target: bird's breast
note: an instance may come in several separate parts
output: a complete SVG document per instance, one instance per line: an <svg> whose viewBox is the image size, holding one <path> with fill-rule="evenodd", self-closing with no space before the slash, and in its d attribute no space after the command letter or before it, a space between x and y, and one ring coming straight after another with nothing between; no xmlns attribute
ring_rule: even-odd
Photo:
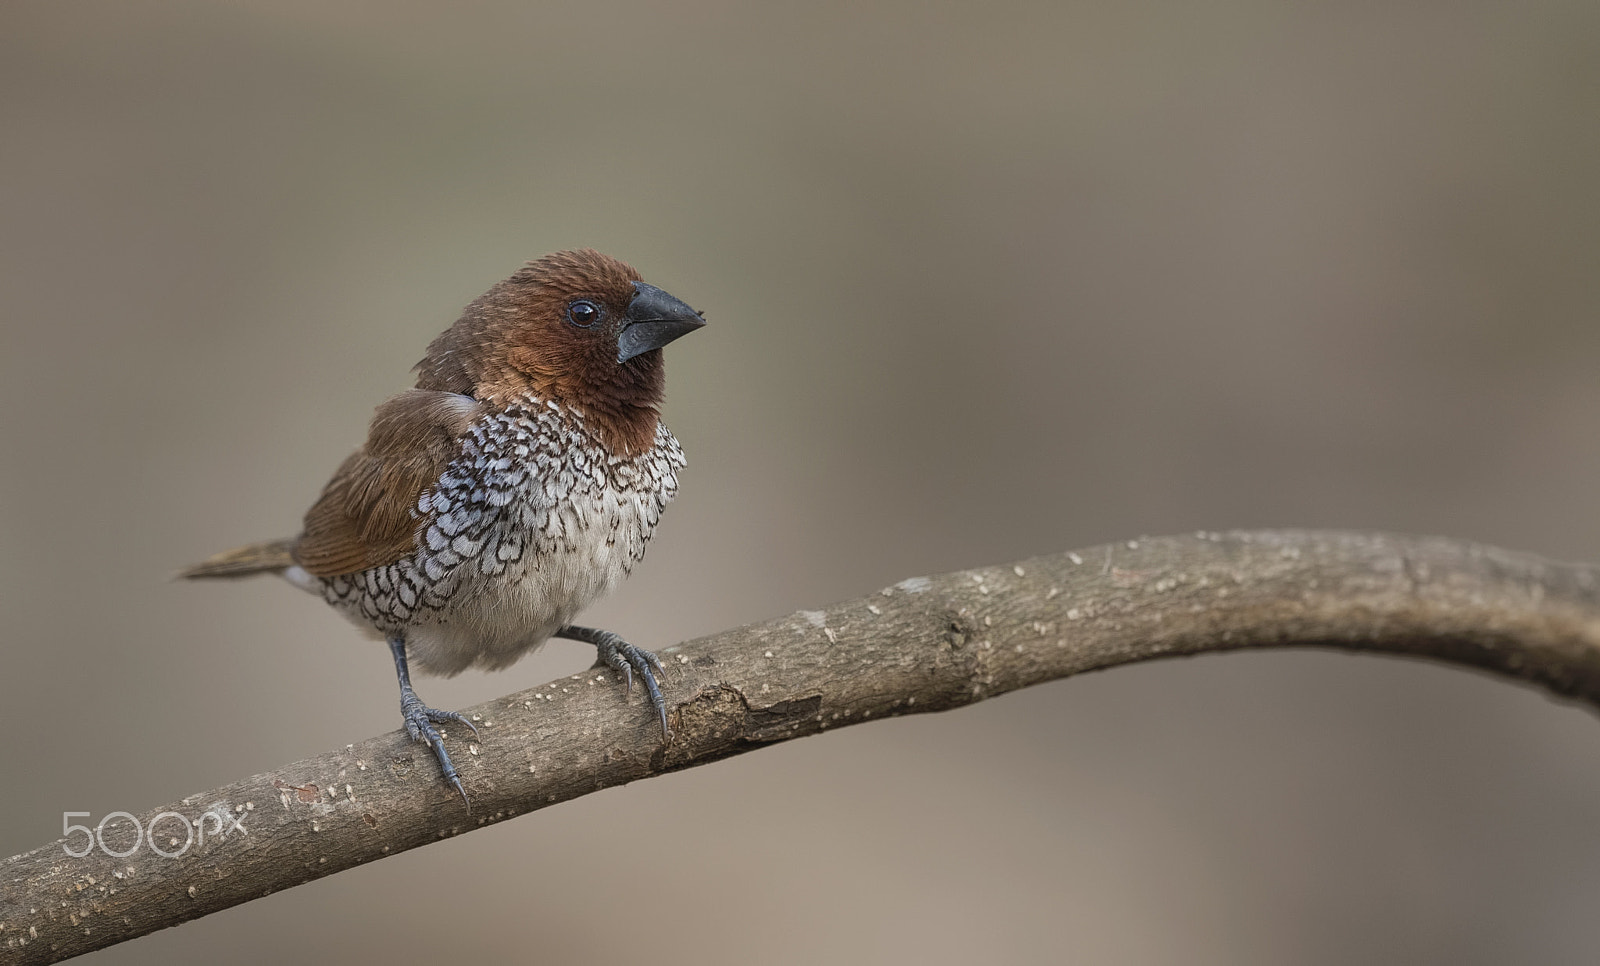
<svg viewBox="0 0 1600 966"><path fill-rule="evenodd" d="M392 565L329 581L328 599L384 634L403 629L415 664L434 673L451 674L475 665L491 669L507 666L568 622L583 608L618 585L643 554L663 510L677 490L677 472L684 464L680 447L664 426L658 429L655 447L639 454L620 456L608 452L586 431L578 415L549 404L493 414L473 425L458 456L418 502L417 552Z"/></svg>

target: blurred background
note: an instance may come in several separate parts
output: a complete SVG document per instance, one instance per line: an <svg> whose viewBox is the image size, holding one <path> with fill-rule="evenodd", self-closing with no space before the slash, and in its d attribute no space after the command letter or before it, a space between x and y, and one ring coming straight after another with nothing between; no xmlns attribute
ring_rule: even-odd
<svg viewBox="0 0 1600 966"><path fill-rule="evenodd" d="M320 603L276 581L178 586L171 572L218 549L295 532L301 514L432 337L489 284L549 250L593 245L708 313L711 327L669 349L667 420L691 456L682 491L633 580L587 616L648 647L866 593L902 578L1151 534L1240 527L1350 527L1444 534L1572 560L1600 558L1600 6L1586 0L1495 2L723 3L11 0L0 6L0 557L6 640L0 682L0 856L50 842L65 811L138 811L399 726L390 658ZM1458 670L1372 657L1285 653L1210 657L1092 674L943 715L873 723L606 792L328 879L95 955L95 963L441 962L1278 964L1592 962L1600 928L1600 720L1534 692ZM505 673L418 682L431 705L463 707L587 667L593 650L561 641Z"/></svg>

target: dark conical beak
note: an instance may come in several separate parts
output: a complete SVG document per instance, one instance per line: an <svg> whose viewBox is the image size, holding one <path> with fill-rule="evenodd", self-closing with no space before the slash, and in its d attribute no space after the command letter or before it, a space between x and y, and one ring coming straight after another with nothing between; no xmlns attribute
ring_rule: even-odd
<svg viewBox="0 0 1600 966"><path fill-rule="evenodd" d="M618 363L621 364L645 352L662 347L676 339L705 325L704 319L685 303L660 289L642 282L633 282L637 293L629 303L626 323L618 337Z"/></svg>

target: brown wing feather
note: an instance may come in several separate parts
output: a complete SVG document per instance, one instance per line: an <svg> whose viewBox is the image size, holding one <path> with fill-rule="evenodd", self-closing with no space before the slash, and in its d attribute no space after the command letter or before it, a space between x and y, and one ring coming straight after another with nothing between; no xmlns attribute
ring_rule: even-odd
<svg viewBox="0 0 1600 966"><path fill-rule="evenodd" d="M421 494L432 485L459 451L461 436L480 411L480 404L470 397L450 392L413 389L387 400L374 414L366 444L344 461L304 519L303 531L292 550L296 563L317 577L340 576L395 562L415 551L415 532L419 521L414 511Z"/></svg>

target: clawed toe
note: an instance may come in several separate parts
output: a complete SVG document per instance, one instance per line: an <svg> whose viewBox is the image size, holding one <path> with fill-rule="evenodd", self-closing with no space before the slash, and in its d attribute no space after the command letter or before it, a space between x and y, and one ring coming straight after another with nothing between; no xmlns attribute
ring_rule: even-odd
<svg viewBox="0 0 1600 966"><path fill-rule="evenodd" d="M659 688L656 672L664 674L664 669L657 657L651 652L627 643L619 638L615 641L597 645L599 661L622 674L625 681L625 693L630 695L634 677L637 673L652 706L657 711L664 738L670 741L671 735L665 702Z"/></svg>
<svg viewBox="0 0 1600 966"><path fill-rule="evenodd" d="M443 738L434 725L456 722L466 725L478 738L477 730L471 721L459 713L434 709L426 706L411 692L402 695L401 709L406 728L413 741L426 743L432 751L441 768L444 777L461 796L470 811L470 804L457 771L443 744Z"/></svg>
<svg viewBox="0 0 1600 966"><path fill-rule="evenodd" d="M630 695L635 672L642 681L652 706L657 711L665 741L670 741L671 735L666 706L655 673L665 674L664 668L657 656L651 652L630 644L614 632L573 625L568 625L559 629L553 636L582 641L596 646L597 656L596 667L604 665L622 674L626 685L626 693Z"/></svg>
<svg viewBox="0 0 1600 966"><path fill-rule="evenodd" d="M466 726L473 734L475 739L481 740L479 733L472 721L465 716L458 712L444 711L423 707L430 721L436 724L444 724L450 722L457 722Z"/></svg>

